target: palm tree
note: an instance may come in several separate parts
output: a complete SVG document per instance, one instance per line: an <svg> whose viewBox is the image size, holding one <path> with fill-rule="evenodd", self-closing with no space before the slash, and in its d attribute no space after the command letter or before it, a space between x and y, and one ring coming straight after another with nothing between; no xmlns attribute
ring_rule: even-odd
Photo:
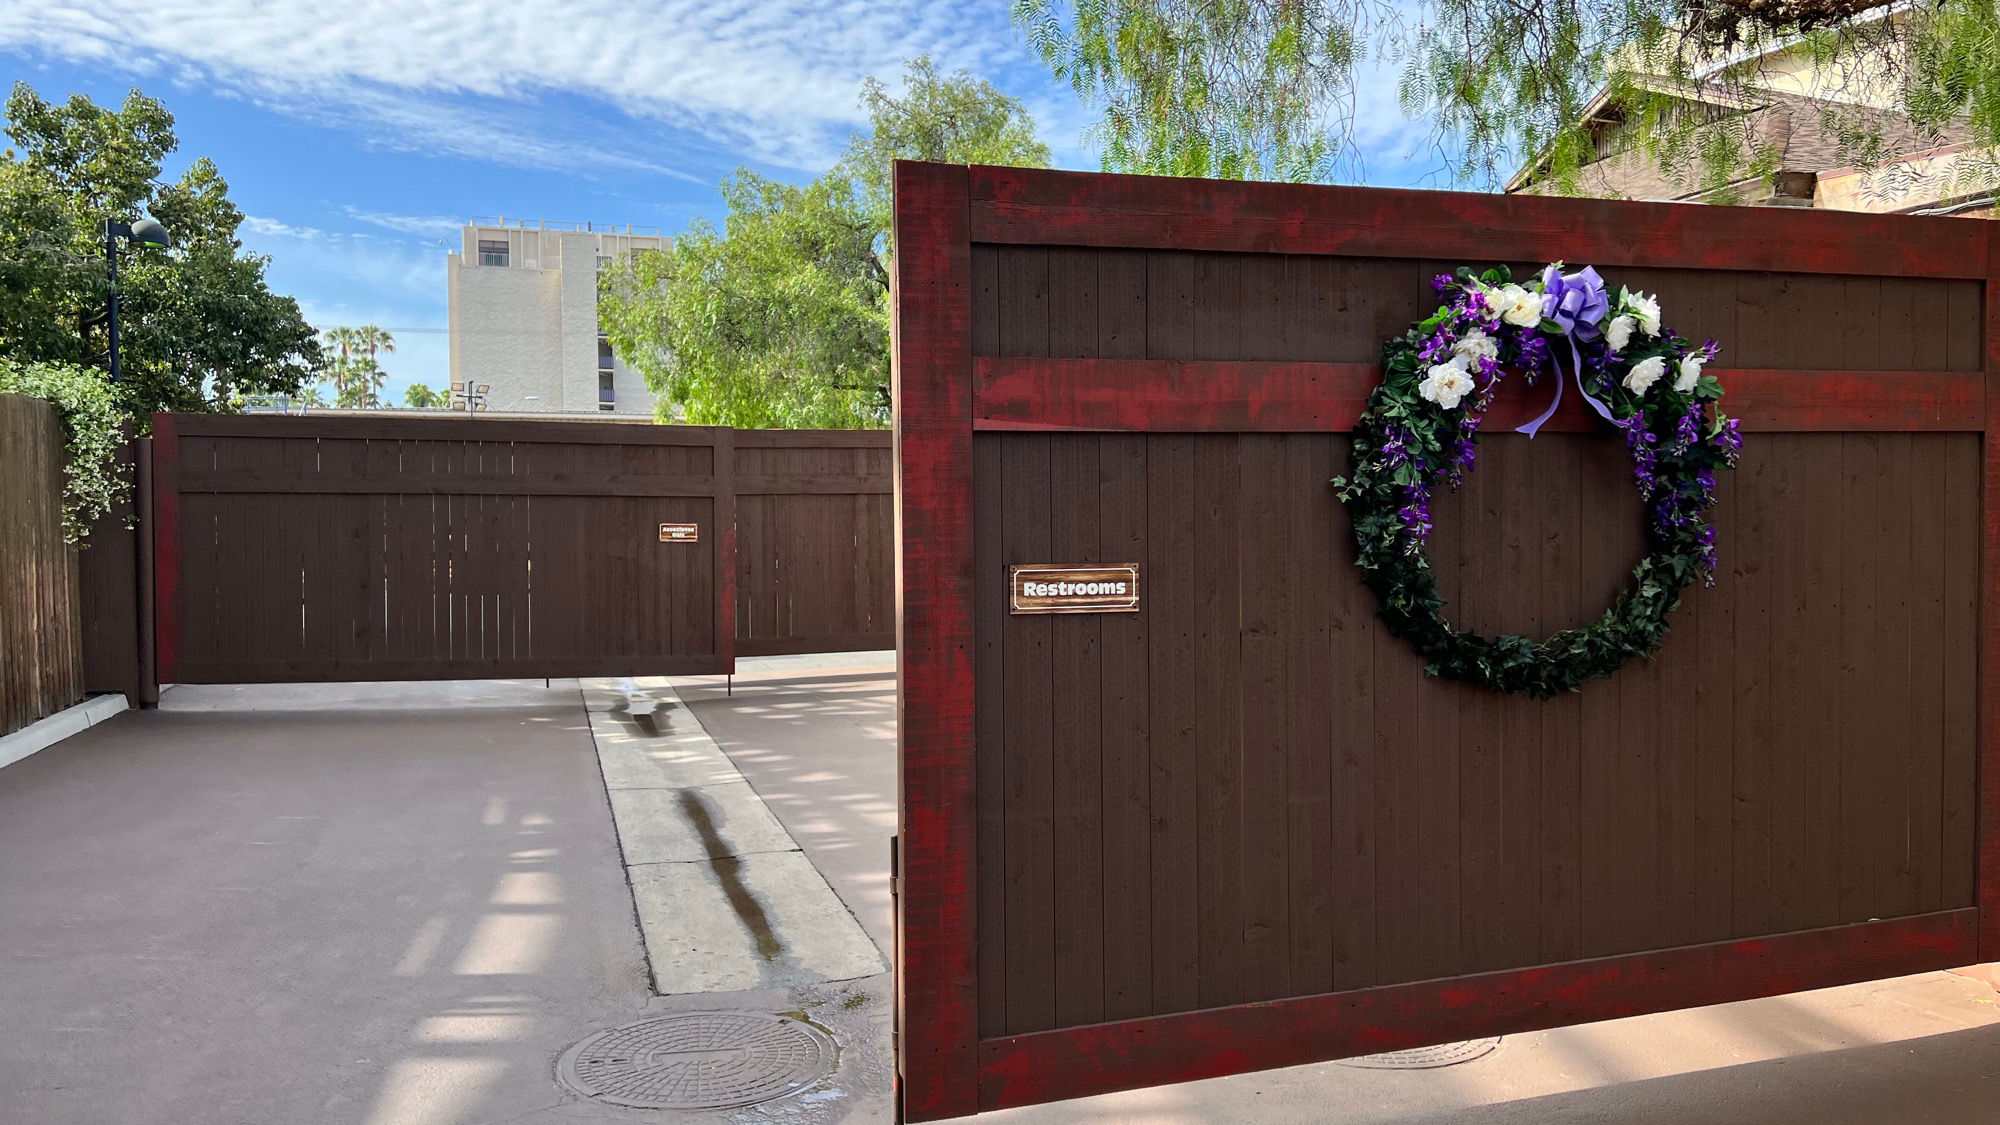
<svg viewBox="0 0 2000 1125"><path fill-rule="evenodd" d="M412 408L423 409L438 409L448 405L446 396L432 389L426 383L412 383L405 391L405 405Z"/></svg>
<svg viewBox="0 0 2000 1125"><path fill-rule="evenodd" d="M361 345L365 349L370 368L377 373L368 392L368 407L378 407L377 394L387 373L381 371L378 360L378 353L393 353L396 349L390 332L372 324L362 326L357 330Z"/></svg>
<svg viewBox="0 0 2000 1125"><path fill-rule="evenodd" d="M392 334L373 324L356 327L339 326L325 330L322 337L326 346L326 377L333 386L336 404L342 407L372 409L379 405L378 394L387 377L377 358L378 354L395 351Z"/></svg>

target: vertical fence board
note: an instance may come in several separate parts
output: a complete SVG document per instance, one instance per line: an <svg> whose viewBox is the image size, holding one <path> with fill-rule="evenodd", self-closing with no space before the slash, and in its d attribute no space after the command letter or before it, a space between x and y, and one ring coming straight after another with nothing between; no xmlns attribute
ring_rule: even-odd
<svg viewBox="0 0 2000 1125"><path fill-rule="evenodd" d="M77 552L64 541L61 508L65 465L64 438L54 409L43 400L0 394L0 527L6 530L0 537L0 734L10 733L80 700L84 687Z"/></svg>
<svg viewBox="0 0 2000 1125"><path fill-rule="evenodd" d="M1151 724L1148 619L1144 614L1114 614L1100 619L1103 708L1101 713L1103 894L1101 958L1104 978L1104 1019L1129 1018L1152 1010L1153 953L1150 938L1152 903L1150 804L1152 728ZM1096 560L1106 564L1143 563L1147 540L1147 441L1141 435L1107 435L1101 439L1098 462L1102 492Z"/></svg>
<svg viewBox="0 0 2000 1125"><path fill-rule="evenodd" d="M1200 1006L1200 927L1197 864L1200 778L1196 761L1196 707L1193 693L1195 641L1195 545L1197 538L1193 438L1183 435L1147 437L1145 589L1153 610L1147 613L1150 846L1152 984L1153 1010L1186 1010Z"/></svg>

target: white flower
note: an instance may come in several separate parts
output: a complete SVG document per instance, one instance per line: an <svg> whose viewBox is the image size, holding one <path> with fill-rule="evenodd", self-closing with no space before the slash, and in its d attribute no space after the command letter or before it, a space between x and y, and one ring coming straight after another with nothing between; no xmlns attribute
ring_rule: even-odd
<svg viewBox="0 0 2000 1125"><path fill-rule="evenodd" d="M1510 283L1499 290L1501 316L1506 323L1521 327L1535 327L1541 322L1544 296L1517 284Z"/></svg>
<svg viewBox="0 0 2000 1125"><path fill-rule="evenodd" d="M1498 358L1498 342L1493 338L1488 336L1481 330L1473 329L1453 342L1453 351L1456 358L1468 365L1481 358Z"/></svg>
<svg viewBox="0 0 2000 1125"><path fill-rule="evenodd" d="M1665 359L1659 356L1651 356L1632 366L1623 382L1624 387L1636 395L1642 395L1665 374Z"/></svg>
<svg viewBox="0 0 2000 1125"><path fill-rule="evenodd" d="M1693 352L1681 359L1678 369L1678 375L1673 385L1674 390L1681 393L1687 393L1693 390L1701 378L1702 367L1707 361L1708 357L1705 352Z"/></svg>
<svg viewBox="0 0 2000 1125"><path fill-rule="evenodd" d="M1419 386L1419 392L1422 397L1439 405L1447 410L1456 408L1463 397L1471 393L1474 388L1474 382L1466 370L1456 362L1431 366Z"/></svg>
<svg viewBox="0 0 2000 1125"><path fill-rule="evenodd" d="M1612 352L1622 351L1628 344L1632 334L1637 327L1637 320L1631 315L1620 315L1611 320L1605 329L1605 336Z"/></svg>
<svg viewBox="0 0 2000 1125"><path fill-rule="evenodd" d="M1660 329L1660 309L1657 298L1640 293L1634 293L1621 287L1621 307L1636 317L1640 328L1647 336L1658 336Z"/></svg>

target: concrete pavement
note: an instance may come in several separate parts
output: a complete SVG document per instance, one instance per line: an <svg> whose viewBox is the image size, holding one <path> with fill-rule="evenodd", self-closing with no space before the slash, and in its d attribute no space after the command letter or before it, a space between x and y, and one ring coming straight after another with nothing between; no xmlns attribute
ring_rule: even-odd
<svg viewBox="0 0 2000 1125"><path fill-rule="evenodd" d="M551 1059L578 1037L642 1013L651 996L594 751L575 682L174 688L156 712L127 712L0 772L0 1121L12 1125L420 1125L517 1120L563 1105L567 1121L593 1107L567 1105L551 1081Z"/></svg>

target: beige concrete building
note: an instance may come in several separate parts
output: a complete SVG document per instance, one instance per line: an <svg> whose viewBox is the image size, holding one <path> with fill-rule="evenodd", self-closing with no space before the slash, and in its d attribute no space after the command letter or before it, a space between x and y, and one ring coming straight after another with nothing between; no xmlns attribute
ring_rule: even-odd
<svg viewBox="0 0 2000 1125"><path fill-rule="evenodd" d="M448 255L449 375L453 385L486 385L483 407L493 412L581 413L653 416L654 400L640 375L620 362L600 333L597 306L598 272L624 254L662 249L668 244L657 229L478 218L462 229L462 251Z"/></svg>

